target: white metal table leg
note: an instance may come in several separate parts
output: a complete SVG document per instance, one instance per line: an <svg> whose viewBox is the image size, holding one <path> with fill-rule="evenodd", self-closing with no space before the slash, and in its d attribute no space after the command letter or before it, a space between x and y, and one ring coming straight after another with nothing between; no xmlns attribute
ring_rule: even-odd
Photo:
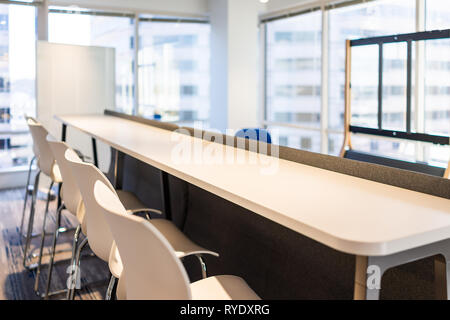
<svg viewBox="0 0 450 320"><path fill-rule="evenodd" d="M437 259L435 261L435 280L438 288L437 292L438 298L445 299L450 299L450 238L420 247L385 256L374 256L370 257L360 256L356 256L356 263L354 289L354 300L369 299L374 300L379 299L381 287L376 284L381 284L382 277L386 270L398 266L411 262L437 255L443 255L445 263Z"/></svg>
<svg viewBox="0 0 450 320"><path fill-rule="evenodd" d="M378 269L379 273L371 271L372 262L370 257L362 256L356 256L355 276L354 291L354 300L379 300L381 286L381 278L383 273L381 269ZM374 272L374 273L369 275L369 272Z"/></svg>

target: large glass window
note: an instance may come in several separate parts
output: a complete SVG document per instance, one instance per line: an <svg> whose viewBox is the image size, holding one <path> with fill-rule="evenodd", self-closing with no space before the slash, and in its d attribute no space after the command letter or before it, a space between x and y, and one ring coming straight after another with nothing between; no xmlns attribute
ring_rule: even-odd
<svg viewBox="0 0 450 320"><path fill-rule="evenodd" d="M209 47L210 29L209 24L201 23L186 23L147 21L143 18L139 26L140 39L139 46L139 103L138 114L147 117L160 117L165 121L173 121L188 126L193 126L195 122L202 121L206 127L209 114L210 45Z"/></svg>
<svg viewBox="0 0 450 320"><path fill-rule="evenodd" d="M267 38L266 65L266 120L268 124L273 123L294 124L303 127L320 128L321 100L321 11L311 13L271 22L266 25ZM313 150L317 141L312 142L312 138L304 136L304 130L284 129L280 135L280 143L286 145L309 150ZM318 140L320 145L320 135L313 140Z"/></svg>
<svg viewBox="0 0 450 320"><path fill-rule="evenodd" d="M115 16L107 16L88 14L54 12L49 13L49 41L60 43L80 45L91 45L109 47L115 48L116 62L116 108L120 111L132 114L134 105L134 75L133 71L134 65L134 18Z"/></svg>
<svg viewBox="0 0 450 320"><path fill-rule="evenodd" d="M344 124L345 47L345 40L402 33L415 32L416 28L415 9L416 0L379 0L370 2L329 10L329 70L328 75L329 97L329 128L333 130L343 130ZM352 48L352 120L358 124L376 128L377 122L378 62L378 47L370 47ZM384 77L383 88L384 124L391 129L398 129L404 125L404 114L406 99L405 77L406 69L406 49L398 45L391 45L385 47L383 70ZM371 139L364 139L359 143L360 147L365 141L364 150L381 154L392 154L399 150L396 142L380 143ZM342 145L342 135L336 135L330 139L335 139L331 145Z"/></svg>
<svg viewBox="0 0 450 320"><path fill-rule="evenodd" d="M342 1L326 7L326 16L319 11L311 12L266 23L266 103L264 124L277 135L282 145L337 155L342 145L344 125L345 40L413 32L420 30L450 29L450 8L448 0L425 0L421 3L414 0L376 0L366 2ZM450 132L450 39L412 42L412 58L411 131L448 136ZM352 125L378 128L378 67L379 49L377 45L352 47L351 92ZM407 69L407 47L405 43L392 43L383 45L382 129L406 131ZM352 140L354 149L376 154L412 161L418 161L445 167L450 156L450 148L424 143L360 135L355 135ZM322 106L321 93L322 81L328 81L327 103ZM322 49L327 51L328 63L323 71L321 64L323 54ZM321 48L321 37L327 39L327 48ZM321 79L321 71L328 73L327 79ZM322 30L322 23L328 24L328 30ZM327 128L323 127L324 122L328 122Z"/></svg>
<svg viewBox="0 0 450 320"><path fill-rule="evenodd" d="M30 6L0 4L0 171L8 171L16 167L27 166L32 154L30 146L31 142L24 116L26 114L35 116L35 51L36 29L36 12L34 7Z"/></svg>

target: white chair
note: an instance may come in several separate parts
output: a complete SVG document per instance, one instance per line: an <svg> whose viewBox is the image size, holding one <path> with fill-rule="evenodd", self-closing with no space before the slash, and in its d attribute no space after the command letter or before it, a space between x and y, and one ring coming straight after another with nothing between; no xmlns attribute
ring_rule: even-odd
<svg viewBox="0 0 450 320"><path fill-rule="evenodd" d="M258 296L247 284L243 279L239 277L226 275L210 277L190 284L187 274L177 255L176 250L155 225L144 219L126 214L125 210L119 199L110 188L101 181L97 180L94 186L93 199L108 223L123 262L123 277L119 279L118 299L145 300L186 300L190 299L199 300L259 300Z"/></svg>
<svg viewBox="0 0 450 320"><path fill-rule="evenodd" d="M43 224L45 227L49 204L51 197L51 191L54 184L62 183L62 180L58 165L57 165L46 139L48 132L41 124L32 118L28 118L27 122L33 141L33 147L37 160L37 164L38 170L36 174L32 195L28 226L23 256L23 264L25 268L30 269L32 268L27 265L28 253L32 236L32 233L34 222L36 199L38 190L40 175L42 173L49 177L51 181L50 186L48 190L44 216L43 220ZM41 243L42 245L46 235L44 228L41 237ZM39 253L39 260L41 260L43 251L43 246L41 245Z"/></svg>
<svg viewBox="0 0 450 320"><path fill-rule="evenodd" d="M57 141L49 134L46 139L53 155L58 163L63 180L63 184L61 190L61 198L62 202L56 213L56 222L53 236L52 247L50 255L50 261L48 267L47 279L45 292L43 297L47 299L50 295L62 293L66 291L66 289L56 292L50 293L50 288L56 250L56 245L61 224L61 215L64 209L77 218L78 224L74 234L72 249L72 261L75 255L81 233L86 235L86 219L84 219L84 207L78 187L71 173L71 170L65 159L65 154L66 150L70 149L66 143ZM41 267L41 261L39 261L35 285L37 290L39 279L39 275Z"/></svg>
<svg viewBox="0 0 450 320"><path fill-rule="evenodd" d="M51 150L58 163L64 183L61 191L62 205L58 208L55 229L53 236L51 255L48 271L47 283L44 298L48 298L50 294L49 291L51 282L57 238L58 238L61 218L61 214L64 209L76 216L79 223L74 235L72 250L72 258L71 267L73 265L79 242L80 234L87 235L87 220L85 217L85 208L78 185L73 175L71 166L66 159L66 153L72 161L83 163L83 162L74 149L72 149L64 142L57 141L51 135L47 135L47 141ZM121 200L124 201L129 212L137 213L140 212L162 214L159 210L147 208L134 194L119 189L117 192ZM38 269L40 271L40 263Z"/></svg>
<svg viewBox="0 0 450 320"><path fill-rule="evenodd" d="M125 206L126 202L121 198L120 193L115 190L109 181L100 170L90 163L85 163L74 157L74 154L70 149L65 152L65 158L71 167L72 173L78 185L86 209L87 229L87 240L93 252L101 259L109 263L109 266L112 276L107 293L107 299L109 299L113 288L122 271L122 264L114 245L112 236L104 216L99 212L93 197L93 188L96 181L102 181L118 198L121 203ZM161 219L154 219L150 222L166 236L177 251L178 258L183 258L192 255L196 256L200 262L203 276L206 277L206 265L201 256L206 254L210 255L217 256L219 254L203 248L194 243L183 234L172 222ZM72 265L73 274L71 279L75 280L78 279L79 265L79 257L83 248L87 241L79 245L75 259ZM74 285L68 295L68 299L74 299ZM128 214L136 212L127 210Z"/></svg>

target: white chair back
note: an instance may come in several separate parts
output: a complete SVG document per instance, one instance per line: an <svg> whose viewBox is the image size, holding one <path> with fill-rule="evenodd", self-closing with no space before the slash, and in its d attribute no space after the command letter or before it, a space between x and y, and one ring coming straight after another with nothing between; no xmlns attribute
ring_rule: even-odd
<svg viewBox="0 0 450 320"><path fill-rule="evenodd" d="M56 162L52 152L46 140L48 132L43 125L33 119L29 118L27 122L30 132L32 136L35 153L37 157L38 165L39 169L45 174L54 180L60 175L59 171L57 173L58 167L54 165Z"/></svg>
<svg viewBox="0 0 450 320"><path fill-rule="evenodd" d="M38 156L38 151L37 147L35 143L34 142L32 148L34 156L37 158ZM38 123L38 121L34 118L30 116L25 115L25 119L26 119L28 125L28 121L35 122L33 123Z"/></svg>
<svg viewBox="0 0 450 320"><path fill-rule="evenodd" d="M60 169L61 175L64 182L62 188L61 198L63 199L66 209L71 213L77 216L78 221L82 226L83 234L86 230L84 215L84 207L78 185L72 173L71 167L65 156L66 152L71 154L70 158L80 162L82 161L78 156L65 142L57 141L50 135L47 136L47 141Z"/></svg>
<svg viewBox="0 0 450 320"><path fill-rule="evenodd" d="M96 181L93 192L95 204L105 217L113 235L122 260L125 277L121 277L120 286L125 285L126 298L133 300L184 300L191 299L191 293L189 281L186 271L166 238L148 221L142 218L127 214L125 209L117 196L108 186L101 181Z"/></svg>
<svg viewBox="0 0 450 320"><path fill-rule="evenodd" d="M113 238L104 216L99 210L94 199L94 185L96 181L101 181L110 188L111 192L116 193L113 187L100 170L90 163L82 162L80 158L69 148L65 153L65 158L71 169L72 174L78 186L85 208L87 235L90 247L97 257L107 262L109 261L110 252L113 242Z"/></svg>

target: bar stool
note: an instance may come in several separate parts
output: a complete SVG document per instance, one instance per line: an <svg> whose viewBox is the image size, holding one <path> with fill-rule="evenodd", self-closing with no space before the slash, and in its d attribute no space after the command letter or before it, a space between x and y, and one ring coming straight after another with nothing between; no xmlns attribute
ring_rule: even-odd
<svg viewBox="0 0 450 320"><path fill-rule="evenodd" d="M21 237L25 237L25 235L23 235L23 227L25 215L29 193L33 191L33 185L30 185L30 181L33 164L37 158L38 150L36 146L37 145L33 143L32 149L33 151L33 156L29 163L29 167L27 177L26 187L25 192L23 210L21 220L20 228L19 230ZM28 121L31 121L38 122L33 118L26 115L25 114L25 118L28 124Z"/></svg>
<svg viewBox="0 0 450 320"><path fill-rule="evenodd" d="M73 175L76 180L86 208L87 222L87 238L92 251L101 259L108 263L112 276L106 297L108 300L117 280L121 277L122 269L122 263L120 257L115 250L112 235L104 216L99 209L93 195L95 182L100 181L109 188L109 189L123 206L123 203L118 194L102 172L92 164L82 162L73 157L73 153L67 150L65 155L66 159L71 166ZM152 219L150 223L165 236L175 250L178 259L193 255L197 257L200 263L203 277L207 278L206 265L201 256L206 255L219 256L214 252L201 247L193 242L188 238L170 221L162 219ZM79 257L82 249L86 242L80 244L72 268L75 272L72 279L76 280L78 278L79 266ZM73 299L74 294L74 290L68 295L68 299Z"/></svg>
<svg viewBox="0 0 450 320"><path fill-rule="evenodd" d="M227 275L215 276L200 280L190 284L186 271L180 261L173 247L156 226L149 221L135 216L128 215L120 201L109 186L97 180L94 185L93 198L99 211L103 214L109 226L123 261L123 277L119 279L118 299L145 300L162 300L166 299L175 300L228 300L232 299L243 300L260 300L258 296L241 277Z"/></svg>
<svg viewBox="0 0 450 320"><path fill-rule="evenodd" d="M45 225L48 213L50 199L51 197L51 191L54 184L62 183L62 180L58 165L57 165L46 139L48 132L42 125L34 119L28 118L27 122L33 141L35 153L37 161L38 170L35 178L32 195L28 226L23 256L23 266L30 271L32 267L27 265L28 252L32 236L32 232L34 223L36 200L41 172L42 173L49 177L51 181L48 191L43 222L44 227ZM41 244L46 235L44 229L41 235ZM39 256L40 260L44 248L41 245Z"/></svg>
<svg viewBox="0 0 450 320"><path fill-rule="evenodd" d="M76 217L78 224L75 230L72 247L72 259L74 257L81 233L86 235L86 219L84 219L84 206L81 200L81 196L70 169L67 165L64 155L65 151L70 148L65 143L56 141L51 135L47 135L46 139L51 151L57 162L64 182L61 189L61 204L57 210L56 215L55 226L50 254L50 261L48 267L47 279L45 292L43 297L46 299L51 295L59 294L67 291L65 289L51 293L49 292L50 288L55 255L56 253L56 245L61 225L61 215L64 209ZM39 287L40 275L42 260L39 259L35 282L35 291L37 292ZM41 240L41 247L43 246L43 242ZM45 224L42 229L45 230Z"/></svg>
<svg viewBox="0 0 450 320"><path fill-rule="evenodd" d="M66 151L73 161L83 162L76 151L72 149L64 142L57 141L51 135L47 135L47 141L51 150L58 163L64 183L61 192L62 203L57 212L55 229L53 235L52 247L47 279L46 290L43 298L48 298L50 294L49 291L50 288L57 240L59 235L59 230L61 219L61 213L65 210L76 216L79 223L74 235L72 250L72 259L71 266L72 266L79 242L80 234L87 235L87 219L85 219L85 209L79 189L75 179L73 176L71 167L65 157ZM144 204L133 194L122 190L118 190L118 194L120 198L125 204L128 212L137 213L144 212L148 214L151 213L161 214L161 211L154 209L146 208ZM38 286L39 278L37 275L36 282L36 289ZM62 290L51 294L57 294L66 290ZM38 271L41 267L41 261L39 261Z"/></svg>

